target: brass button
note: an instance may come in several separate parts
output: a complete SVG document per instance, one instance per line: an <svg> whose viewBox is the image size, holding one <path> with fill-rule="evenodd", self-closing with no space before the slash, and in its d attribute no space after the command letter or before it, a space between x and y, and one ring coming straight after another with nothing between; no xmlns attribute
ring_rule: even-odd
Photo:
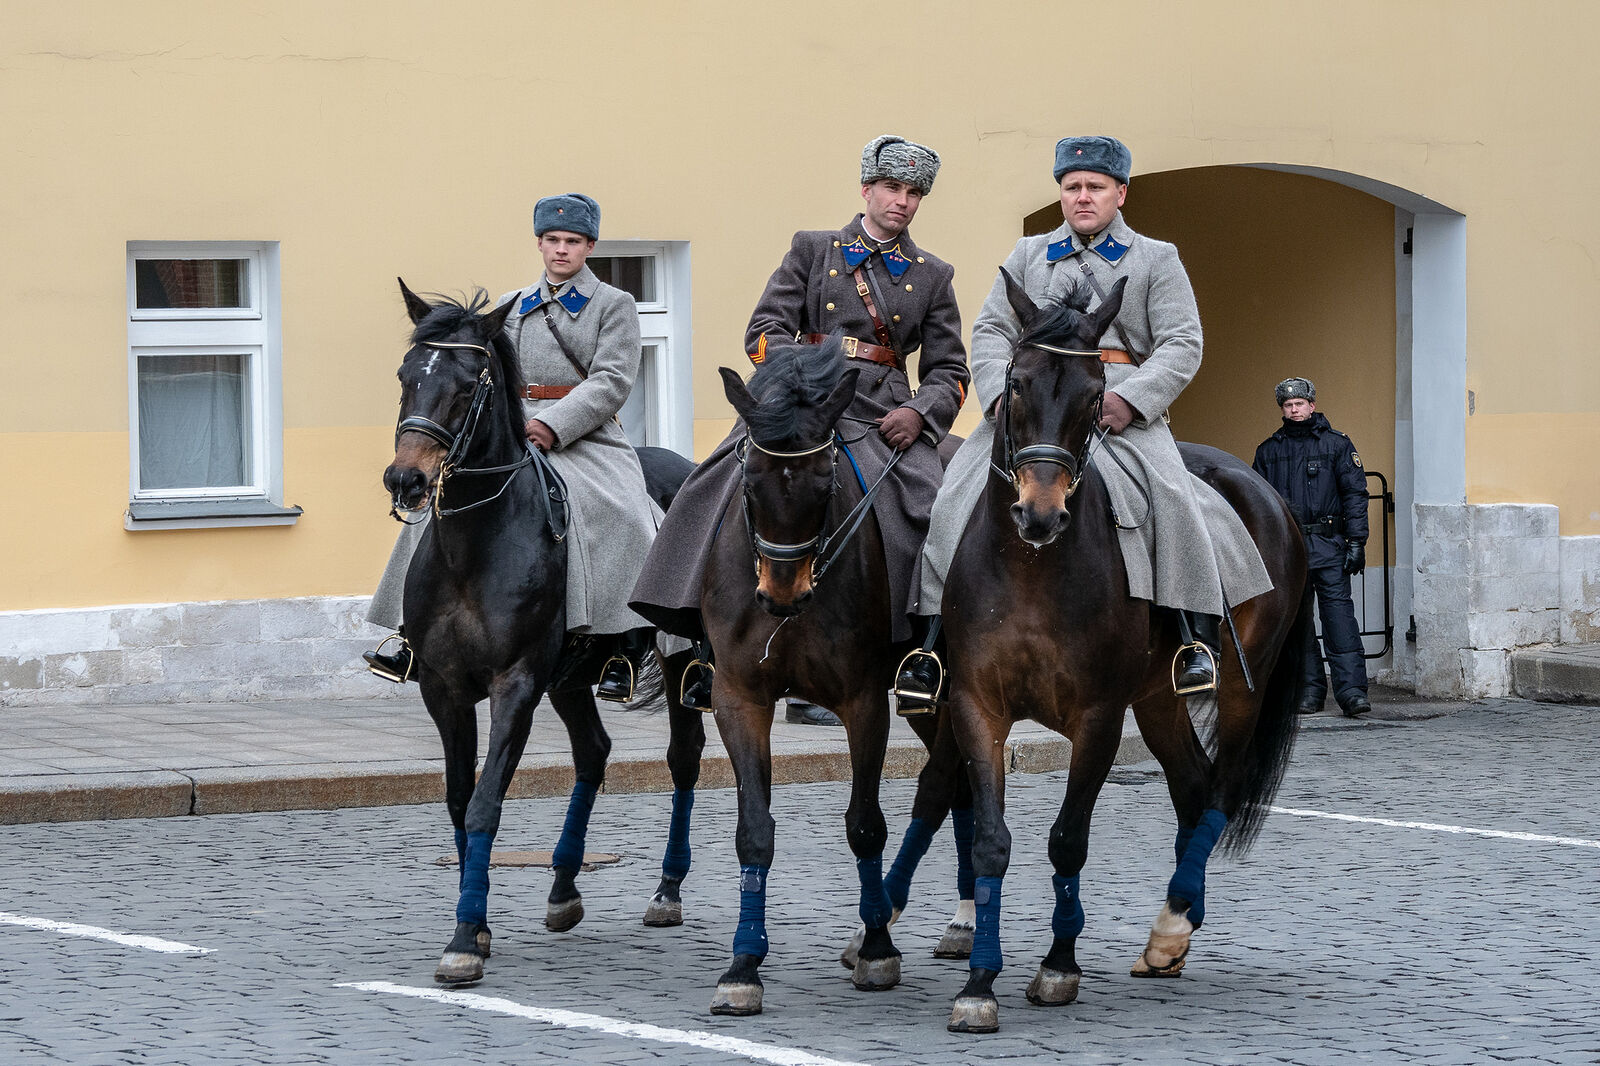
<svg viewBox="0 0 1600 1066"><path fill-rule="evenodd" d="M901 322L901 316L897 314L893 316L893 322Z"/></svg>
<svg viewBox="0 0 1600 1066"><path fill-rule="evenodd" d="M835 309L835 303L829 302L826 306L827 310L831 311Z"/></svg>
<svg viewBox="0 0 1600 1066"><path fill-rule="evenodd" d="M833 247L837 248L840 247L840 241L836 240L833 243Z"/></svg>
<svg viewBox="0 0 1600 1066"><path fill-rule="evenodd" d="M837 276L838 272L836 269L830 269L829 274L830 278L831 277Z"/></svg>
<svg viewBox="0 0 1600 1066"><path fill-rule="evenodd" d="M909 283L905 285L905 291L909 292L913 291L913 286Z"/></svg>
<svg viewBox="0 0 1600 1066"><path fill-rule="evenodd" d="M917 259L917 263L921 264L925 263L925 258L920 256Z"/></svg>

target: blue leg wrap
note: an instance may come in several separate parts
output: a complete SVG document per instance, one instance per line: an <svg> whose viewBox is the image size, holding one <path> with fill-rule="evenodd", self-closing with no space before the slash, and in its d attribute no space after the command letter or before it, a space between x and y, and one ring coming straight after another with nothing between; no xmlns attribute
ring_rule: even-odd
<svg viewBox="0 0 1600 1066"><path fill-rule="evenodd" d="M1079 897L1079 876L1069 878L1054 874L1052 878L1056 900L1052 921L1052 932L1057 939L1075 940L1081 933L1085 923L1085 916Z"/></svg>
<svg viewBox="0 0 1600 1066"><path fill-rule="evenodd" d="M494 835L486 832L473 832L466 834L465 856L462 863L461 886L456 915L457 921L478 924L485 923L489 882L488 868Z"/></svg>
<svg viewBox="0 0 1600 1066"><path fill-rule="evenodd" d="M976 879L974 893L976 916L976 928L973 947L969 962L969 969L985 969L998 972L1004 967L999 935L999 925L1002 877L981 877Z"/></svg>
<svg viewBox="0 0 1600 1066"><path fill-rule="evenodd" d="M552 867L576 871L581 869L589 820L598 788L594 783L579 781L573 787L562 833L552 856Z"/></svg>
<svg viewBox="0 0 1600 1066"><path fill-rule="evenodd" d="M467 832L463 829L456 830L454 834L458 860L458 893L465 883L467 844Z"/></svg>
<svg viewBox="0 0 1600 1066"><path fill-rule="evenodd" d="M1218 809L1208 809L1202 816L1168 886L1168 896L1188 900L1191 904L1187 917L1196 926L1201 925L1204 917L1204 892L1206 863L1226 824L1226 818Z"/></svg>
<svg viewBox="0 0 1600 1066"><path fill-rule="evenodd" d="M1175 842L1175 862L1181 862L1190 842L1194 835L1196 829L1180 826L1177 831Z"/></svg>
<svg viewBox="0 0 1600 1066"><path fill-rule="evenodd" d="M971 858L972 845L974 837L974 817L971 808L952 809L951 818L957 850L958 864L958 897L963 900L974 898L975 882L975 874Z"/></svg>
<svg viewBox="0 0 1600 1066"><path fill-rule="evenodd" d="M662 871L664 877L681 881L689 871L691 863L691 852L689 839L690 817L694 804L694 791L690 789L674 789L668 840L664 856Z"/></svg>
<svg viewBox="0 0 1600 1066"><path fill-rule="evenodd" d="M740 867L740 916L733 943L733 955L750 955L763 960L768 950L768 940L765 924L765 885L768 871L767 867L749 865Z"/></svg>
<svg viewBox="0 0 1600 1066"><path fill-rule="evenodd" d="M860 901L858 913L863 923L869 928L881 928L887 924L891 914L891 900L885 889L882 867L882 855L871 858L860 859L856 862L860 884Z"/></svg>
<svg viewBox="0 0 1600 1066"><path fill-rule="evenodd" d="M935 827L925 819L913 818L905 833L901 847L883 883L893 908L903 910L908 901L911 882L917 868L933 839Z"/></svg>

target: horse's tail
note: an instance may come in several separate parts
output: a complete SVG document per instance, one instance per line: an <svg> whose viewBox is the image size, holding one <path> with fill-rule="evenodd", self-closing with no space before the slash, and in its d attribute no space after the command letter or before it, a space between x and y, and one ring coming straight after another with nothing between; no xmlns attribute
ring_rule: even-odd
<svg viewBox="0 0 1600 1066"><path fill-rule="evenodd" d="M1244 780L1241 785L1242 803L1228 823L1219 844L1226 854L1239 854L1248 849L1258 832L1284 775L1295 738L1299 719L1297 711L1305 688L1304 656L1307 640L1316 640L1310 596L1303 596L1295 619L1279 651L1276 663L1268 679L1253 735L1245 757Z"/></svg>
<svg viewBox="0 0 1600 1066"><path fill-rule="evenodd" d="M653 712L667 709L666 692L665 688L666 677L656 654L652 653L643 657L635 687L634 699L628 704L629 710Z"/></svg>

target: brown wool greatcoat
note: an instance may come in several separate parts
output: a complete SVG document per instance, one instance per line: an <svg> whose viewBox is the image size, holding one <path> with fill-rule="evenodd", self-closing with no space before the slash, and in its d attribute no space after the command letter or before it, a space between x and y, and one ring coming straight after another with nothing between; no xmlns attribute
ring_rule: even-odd
<svg viewBox="0 0 1600 1066"><path fill-rule="evenodd" d="M915 359L919 385L914 394L905 371L863 360L855 399L841 431L847 439L866 434L850 446L868 486L873 485L893 452L870 424L902 405L920 413L925 428L885 481L873 508L884 542L890 583L892 640L907 640L912 632L905 614L913 573L943 473L937 449L962 405L970 379L952 282L953 267L916 246L906 231L884 249L897 245L910 264L900 278L893 278L877 254L866 262L879 314L902 356ZM740 423L698 468L679 492L650 552L629 605L666 631L699 637L699 604L710 546L727 508L737 499L741 470L731 451L745 431ZM877 344L873 326L841 250L861 235L870 247L858 215L839 231L799 231L752 314L745 339L747 351L755 351L764 332L772 343L808 333L839 333Z"/></svg>

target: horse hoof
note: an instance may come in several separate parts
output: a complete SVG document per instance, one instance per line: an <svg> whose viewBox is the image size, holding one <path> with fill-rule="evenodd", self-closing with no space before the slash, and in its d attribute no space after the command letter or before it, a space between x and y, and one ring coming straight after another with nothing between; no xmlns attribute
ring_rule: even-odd
<svg viewBox="0 0 1600 1066"><path fill-rule="evenodd" d="M561 903L548 903L545 924L550 931L559 932L567 931L579 924L584 916L581 896Z"/></svg>
<svg viewBox="0 0 1600 1066"><path fill-rule="evenodd" d="M1195 926L1187 917L1174 911L1170 906L1164 906L1155 921L1146 946L1130 971L1131 976L1145 978L1177 977L1184 966L1190 943L1190 938Z"/></svg>
<svg viewBox="0 0 1600 1066"><path fill-rule="evenodd" d="M435 982L451 987L462 987L478 983L483 979L483 956L475 952L462 952L446 951L442 956L434 975Z"/></svg>
<svg viewBox="0 0 1600 1066"><path fill-rule="evenodd" d="M839 961L844 968L852 971L856 969L860 951L865 937L865 927L861 926L842 951Z"/></svg>
<svg viewBox="0 0 1600 1066"><path fill-rule="evenodd" d="M650 901L643 919L643 924L649 927L674 927L683 925L683 914L681 900L668 900L658 895Z"/></svg>
<svg viewBox="0 0 1600 1066"><path fill-rule="evenodd" d="M998 1001L992 997L958 997L954 1004L947 1028L950 1032L981 1034L998 1032Z"/></svg>
<svg viewBox="0 0 1600 1066"><path fill-rule="evenodd" d="M492 939L490 930L485 926L475 936L477 950L482 959L486 960L491 957L491 947Z"/></svg>
<svg viewBox="0 0 1600 1066"><path fill-rule="evenodd" d="M762 1012L763 987L759 985L740 983L742 984L719 984L716 989L710 1007L711 1013L719 1015L740 1016L756 1015Z"/></svg>
<svg viewBox="0 0 1600 1066"><path fill-rule="evenodd" d="M853 969L852 982L855 988L862 991L881 991L891 989L899 983L901 975L901 959L898 954L884 958L872 959L859 958Z"/></svg>
<svg viewBox="0 0 1600 1066"><path fill-rule="evenodd" d="M971 953L976 929L970 925L951 923L946 929L939 943L933 951L933 957L940 959L968 959Z"/></svg>
<svg viewBox="0 0 1600 1066"><path fill-rule="evenodd" d="M1081 974L1057 971L1041 965L1026 992L1026 997L1029 1002L1038 1006L1057 1006L1069 1004L1076 1000Z"/></svg>

